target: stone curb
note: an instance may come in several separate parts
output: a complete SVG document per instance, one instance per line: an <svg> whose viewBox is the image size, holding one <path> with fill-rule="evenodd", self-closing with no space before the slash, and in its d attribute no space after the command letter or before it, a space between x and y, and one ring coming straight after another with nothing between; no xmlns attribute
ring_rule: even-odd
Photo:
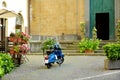
<svg viewBox="0 0 120 80"><path fill-rule="evenodd" d="M103 53L64 53L65 56L105 56L105 54ZM29 53L26 55L43 55L43 53Z"/></svg>

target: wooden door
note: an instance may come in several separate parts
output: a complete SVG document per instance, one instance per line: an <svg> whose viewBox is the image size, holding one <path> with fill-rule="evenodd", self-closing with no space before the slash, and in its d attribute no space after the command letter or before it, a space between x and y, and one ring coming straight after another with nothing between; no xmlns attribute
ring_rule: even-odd
<svg viewBox="0 0 120 80"><path fill-rule="evenodd" d="M90 0L90 36L92 39L92 30L94 26L98 25L97 21L96 23L97 19L96 21L97 18L96 17L97 15L95 14L99 14L102 13L100 14L104 13L102 14L107 13L110 15L105 17L108 17L107 21L108 20L107 22L109 22L107 26L103 26L108 28L103 29L106 30L108 29L109 30L107 34L108 34L108 41L110 39L114 39L115 31L115 29L114 24L115 26L114 19L114 0ZM101 32L101 35L104 35L105 35L105 34ZM100 36L100 35L96 34L99 36ZM100 38L103 39L105 38ZM104 18L103 19L104 21ZM99 32L99 29L98 30Z"/></svg>

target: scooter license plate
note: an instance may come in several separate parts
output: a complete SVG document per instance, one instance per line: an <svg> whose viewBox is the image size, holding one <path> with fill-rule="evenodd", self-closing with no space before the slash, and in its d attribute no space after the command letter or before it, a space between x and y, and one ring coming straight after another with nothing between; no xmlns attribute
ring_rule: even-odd
<svg viewBox="0 0 120 80"><path fill-rule="evenodd" d="M45 60L45 63L48 63L48 60Z"/></svg>

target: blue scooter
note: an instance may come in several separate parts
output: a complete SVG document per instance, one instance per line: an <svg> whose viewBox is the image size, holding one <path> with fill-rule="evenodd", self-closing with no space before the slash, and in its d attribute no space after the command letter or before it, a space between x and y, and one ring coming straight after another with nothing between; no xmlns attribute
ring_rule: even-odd
<svg viewBox="0 0 120 80"><path fill-rule="evenodd" d="M53 50L52 48L48 51L46 51L47 54L44 58L44 62L48 69L52 67L52 64L56 63L60 65L64 62L64 55L61 50L62 49L56 46L55 45Z"/></svg>

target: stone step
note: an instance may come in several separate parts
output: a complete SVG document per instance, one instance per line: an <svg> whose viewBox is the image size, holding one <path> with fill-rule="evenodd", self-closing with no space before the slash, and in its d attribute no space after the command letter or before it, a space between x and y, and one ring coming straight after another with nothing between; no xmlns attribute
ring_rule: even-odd
<svg viewBox="0 0 120 80"><path fill-rule="evenodd" d="M67 42L65 42L61 43L62 49L64 50L68 50L66 49L70 50L69 49L73 50L74 49L79 50L78 43L79 45L79 41L75 41L75 44L74 41L70 42L69 41L67 45ZM116 41L109 40L111 41L107 40L103 40L103 42L102 40L99 46L100 50L103 50L103 45L110 43L115 43ZM99 51L98 50L98 52L99 52Z"/></svg>
<svg viewBox="0 0 120 80"><path fill-rule="evenodd" d="M103 46L106 44L111 43L116 43L116 41L102 41L99 46L99 48L103 50Z"/></svg>
<svg viewBox="0 0 120 80"><path fill-rule="evenodd" d="M62 52L67 53L80 53L80 50L62 50ZM102 50L97 49L99 50L96 50L93 52L98 53L104 53L104 50L100 49Z"/></svg>
<svg viewBox="0 0 120 80"><path fill-rule="evenodd" d="M61 47L78 47L78 44L60 44Z"/></svg>
<svg viewBox="0 0 120 80"><path fill-rule="evenodd" d="M80 51L78 50L62 50L63 53L80 53Z"/></svg>
<svg viewBox="0 0 120 80"><path fill-rule="evenodd" d="M63 53L80 53L80 51L78 50L72 49L74 50L69 49L69 51L67 48L66 50L62 50ZM43 51L41 50L37 51L33 51L33 52L31 50L31 53L34 53L34 52L37 53L43 53Z"/></svg>
<svg viewBox="0 0 120 80"><path fill-rule="evenodd" d="M76 40L72 41L73 40L69 40L63 41L65 40L60 40L59 43L62 44L71 44L80 42L80 40Z"/></svg>
<svg viewBox="0 0 120 80"><path fill-rule="evenodd" d="M60 48L63 50L79 50L79 47L77 46L69 46L65 47L65 46Z"/></svg>
<svg viewBox="0 0 120 80"><path fill-rule="evenodd" d="M80 41L78 40L74 41L60 41L60 44L63 52L66 53L80 53L79 50L79 49L78 45ZM104 51L102 47L103 47L103 45L110 43L116 43L116 41L108 40L105 40L101 41L101 42L99 46L99 49L94 51L96 52L94 53L104 53ZM30 46L32 47L31 52L37 52L42 53L42 51L40 47L41 46L36 44L41 44L39 43L41 42L32 42L35 44L37 45L36 46Z"/></svg>
<svg viewBox="0 0 120 80"><path fill-rule="evenodd" d="M78 50L62 50L63 53L80 53L80 51ZM96 50L93 52L98 53L104 53L104 50Z"/></svg>
<svg viewBox="0 0 120 80"><path fill-rule="evenodd" d="M95 53L104 53L104 50L100 49L102 50L98 49L100 50L95 50Z"/></svg>

